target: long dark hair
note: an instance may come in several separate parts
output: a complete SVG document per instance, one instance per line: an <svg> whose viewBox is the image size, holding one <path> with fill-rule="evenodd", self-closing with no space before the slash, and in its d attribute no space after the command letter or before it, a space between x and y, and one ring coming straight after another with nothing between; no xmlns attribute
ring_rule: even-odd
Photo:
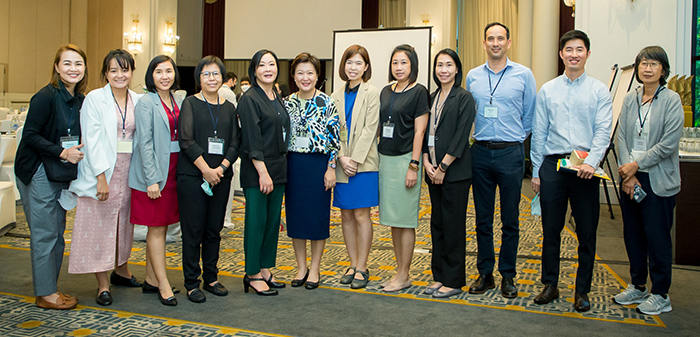
<svg viewBox="0 0 700 337"><path fill-rule="evenodd" d="M254 54L248 68L248 76L251 81L251 85L258 87L260 87L257 81L256 70L263 56L269 53L273 56L276 65L278 70L277 75L275 78L275 83L279 75L279 64L278 59L275 53L266 49L262 49Z"/></svg>
<svg viewBox="0 0 700 337"><path fill-rule="evenodd" d="M52 69L52 77L50 82L54 87L58 88L59 81L61 81L60 74L55 70L61 59L63 52L68 51L73 51L79 54L83 59L84 68L83 77L76 85L74 90L76 94L84 94L87 89L88 75L88 70L86 54L82 49L77 46L73 44L68 44L60 47L56 53L53 64Z"/></svg>
<svg viewBox="0 0 700 337"><path fill-rule="evenodd" d="M175 90L179 89L180 78L178 69L173 59L166 55L158 55L151 60L147 69L145 76L145 80L147 91L155 93L158 92L153 78L153 74L157 66L161 63L169 61L172 65L174 70L175 75L173 84L171 85L170 90Z"/></svg>
<svg viewBox="0 0 700 337"><path fill-rule="evenodd" d="M455 82L453 86L456 87L460 86L462 84L463 74L462 65L461 61L459 57L455 51L449 48L446 48L439 51L436 55L434 59L433 78L434 82L438 85L438 89L441 85L436 73L435 68L437 64L438 57L441 55L446 55L452 58L453 62L454 62L457 69L457 73L455 75Z"/></svg>

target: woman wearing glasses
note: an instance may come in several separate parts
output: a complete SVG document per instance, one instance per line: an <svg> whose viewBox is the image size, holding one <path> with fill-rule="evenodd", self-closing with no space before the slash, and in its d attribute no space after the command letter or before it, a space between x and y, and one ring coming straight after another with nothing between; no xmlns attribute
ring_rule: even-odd
<svg viewBox="0 0 700 337"><path fill-rule="evenodd" d="M635 61L635 78L644 85L625 96L619 120L618 145L620 166L618 172L623 180L621 188L621 204L624 226L624 241L630 263L631 282L624 291L613 298L616 303L623 305L638 303L636 310L642 314L655 315L673 310L668 292L671 284L672 248L671 230L674 215L675 197L680 190L680 181L678 149L684 121L684 113L679 95L664 86L671 70L666 52L660 46L650 46L641 50ZM652 285L650 292L645 285L649 275Z"/></svg>
<svg viewBox="0 0 700 337"><path fill-rule="evenodd" d="M218 95L226 69L221 60L214 56L206 56L200 61L195 69L195 84L201 88L200 92L183 100L179 121L180 149L177 174L177 191L182 235L184 279L189 301L200 303L207 301L205 295L200 289L200 273L204 282L203 289L217 296L226 296L229 291L217 280L219 251L225 212L233 171L230 167L236 160L239 154L240 132L235 106ZM202 268L199 263L201 256Z"/></svg>

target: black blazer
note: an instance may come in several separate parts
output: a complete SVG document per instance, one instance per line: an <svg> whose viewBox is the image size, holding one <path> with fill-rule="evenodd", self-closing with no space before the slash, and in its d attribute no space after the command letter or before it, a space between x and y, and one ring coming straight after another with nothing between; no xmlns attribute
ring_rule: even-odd
<svg viewBox="0 0 700 337"><path fill-rule="evenodd" d="M436 167L447 153L456 158L446 171L444 182L454 182L472 178L471 161L471 155L469 143L469 138L476 113L476 104L474 99L470 93L461 87L454 87L445 101L435 134L435 143L436 163L429 163ZM424 138L423 153L428 153L428 138L429 130L427 130ZM431 108L439 89L432 93L430 97ZM431 109L431 114L430 118L434 118ZM426 173L425 179L429 179Z"/></svg>

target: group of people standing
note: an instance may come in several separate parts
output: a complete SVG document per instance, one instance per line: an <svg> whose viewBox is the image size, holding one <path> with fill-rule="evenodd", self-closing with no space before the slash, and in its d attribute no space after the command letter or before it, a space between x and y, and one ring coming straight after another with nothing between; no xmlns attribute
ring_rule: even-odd
<svg viewBox="0 0 700 337"><path fill-rule="evenodd" d="M432 208L430 224L433 247L431 266L434 282L423 292L439 299L460 294L465 284L465 227L469 190L473 186L478 248L478 277L469 287L469 294L481 294L495 287L493 231L496 187L499 191L502 232L498 269L502 277L500 291L505 298L517 298L516 272L519 231L519 205L525 158L524 142L532 133L531 156L533 167L532 189L541 194L543 231L542 292L533 299L541 305L558 298L559 249L567 202L571 204L580 246L574 309L588 311L598 218L598 179L592 176L609 146L612 119L611 100L606 86L584 73L591 45L585 33L573 30L561 36L559 54L565 65L565 74L543 85L538 94L531 70L506 58L511 42L509 28L497 22L485 26L483 46L489 60L466 74L466 90L460 86L465 78L459 56L451 49L440 50L433 61L433 79L438 88L431 94L418 82L418 55L410 45L398 45L391 54L389 84L381 90L367 83L373 73L367 49L355 44L344 51L338 71L345 84L330 96L316 89L322 63L314 56L303 52L291 62L291 74L300 90L284 98L275 88L278 72L278 58L271 50L259 50L251 59L246 80L249 89L239 98L237 107L218 94L228 76L222 60L207 55L197 65L194 76L199 92L186 98L178 96L179 73L172 58L162 55L153 58L146 72L146 95L128 90L134 69L133 56L121 49L112 51L104 58L101 76L107 84L85 96L87 73L85 53L75 45L61 46L55 57L52 81L33 96L16 162L18 185L31 233L31 251L37 307L66 310L76 306L77 298L56 291L64 246L65 210L76 206L69 273L95 273L98 285L96 300L101 306L113 303L109 284L134 287L157 294L164 305L177 305L176 290L168 282L165 265L165 236L167 225L180 222L182 230L182 265L188 299L200 303L207 299L202 289L220 297L229 293L217 279L220 242L233 171L230 166L241 157L240 181L246 201L244 236L245 262L244 291L270 297L286 286L270 272L275 265L283 196L285 200L287 234L292 240L298 268L291 287L318 288L321 275L320 264L329 230L331 201L340 211L350 266L339 280L354 289L366 288L371 273L367 266L373 235L370 208L379 205L380 224L390 226L397 266L395 275L379 285L387 293L409 288L422 180L427 182ZM613 300L621 304L641 303L637 310L651 314L670 311L670 230L675 197L679 189L677 150L683 116L678 95L663 87L669 71L667 54L659 47L647 47L638 56L634 66L643 89L628 93L620 119L620 171L623 195L633 197L635 188L642 188L648 196L640 202L622 200L626 244L631 264L632 284ZM148 225L146 276L141 284L127 269L133 233L133 224ZM590 152L576 175L556 171L556 162L574 149ZM644 286L649 268L653 285L651 296ZM307 259L307 240L311 247L310 264ZM472 124L474 144L470 146Z"/></svg>

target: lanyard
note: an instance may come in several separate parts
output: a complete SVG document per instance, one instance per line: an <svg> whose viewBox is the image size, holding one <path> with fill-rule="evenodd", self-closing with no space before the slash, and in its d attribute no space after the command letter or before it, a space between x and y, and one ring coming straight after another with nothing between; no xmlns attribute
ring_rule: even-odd
<svg viewBox="0 0 700 337"><path fill-rule="evenodd" d="M390 104L389 116L389 120L387 121L391 122L391 119L393 110L393 106L395 95L395 90L398 85L398 81L394 89L392 89L392 94ZM403 93L410 85L409 83L400 93Z"/></svg>
<svg viewBox="0 0 700 337"><path fill-rule="evenodd" d="M113 90L112 92L113 98L118 108L120 115L122 119L122 135L124 139L125 137L125 132L126 134L125 127L125 122L126 122L128 106L129 96L128 91L126 97L125 108L123 112L122 112L121 108L118 103L115 96L114 95Z"/></svg>
<svg viewBox="0 0 700 337"><path fill-rule="evenodd" d="M497 88L507 69L507 67L506 66L503 70L503 71L499 78L498 82L497 82L495 87L492 88L490 73L487 67L487 74L489 82L490 102L489 104L492 104L493 96Z"/></svg>
<svg viewBox="0 0 700 337"><path fill-rule="evenodd" d="M207 104L208 110L209 110L213 125L214 129L214 135L216 139L217 137L217 130L220 112L220 104L218 94L217 97L217 115L215 120L213 114L213 113L209 103L203 94L202 92L201 95L204 100Z"/></svg>
<svg viewBox="0 0 700 337"><path fill-rule="evenodd" d="M170 94L170 98L172 106L172 109L168 109L164 102L163 102L161 97L161 102L165 107L166 112L168 116L173 118L175 123L174 131L175 133L175 137L177 137L178 120L178 116L175 111L175 107L176 107L172 94ZM160 99L160 94L159 97ZM171 114L172 111L172 116Z"/></svg>
<svg viewBox="0 0 700 337"><path fill-rule="evenodd" d="M642 132L643 129L647 119L648 115L651 110L654 99L656 98L658 94L665 87L659 86L658 86L653 97L642 103L638 96L637 98L638 108L638 118L640 126L640 131L638 135L641 136ZM644 117L644 119L642 119L641 114L641 107L646 104L649 103L649 108L646 113ZM643 98L643 93L642 96Z"/></svg>
<svg viewBox="0 0 700 337"><path fill-rule="evenodd" d="M68 124L67 125L67 131L69 138L71 135L71 127L73 114L74 108L74 102L72 103L70 107L70 111L71 111L69 116L70 116L67 120Z"/></svg>
<svg viewBox="0 0 700 337"><path fill-rule="evenodd" d="M438 91L435 103L435 112L436 110L434 121L433 130L435 131L437 128L439 119L443 111L445 102L444 101L442 105L438 106L440 99L440 95L442 91L442 89ZM447 94L449 95L449 91ZM451 92L451 87L450 90Z"/></svg>

